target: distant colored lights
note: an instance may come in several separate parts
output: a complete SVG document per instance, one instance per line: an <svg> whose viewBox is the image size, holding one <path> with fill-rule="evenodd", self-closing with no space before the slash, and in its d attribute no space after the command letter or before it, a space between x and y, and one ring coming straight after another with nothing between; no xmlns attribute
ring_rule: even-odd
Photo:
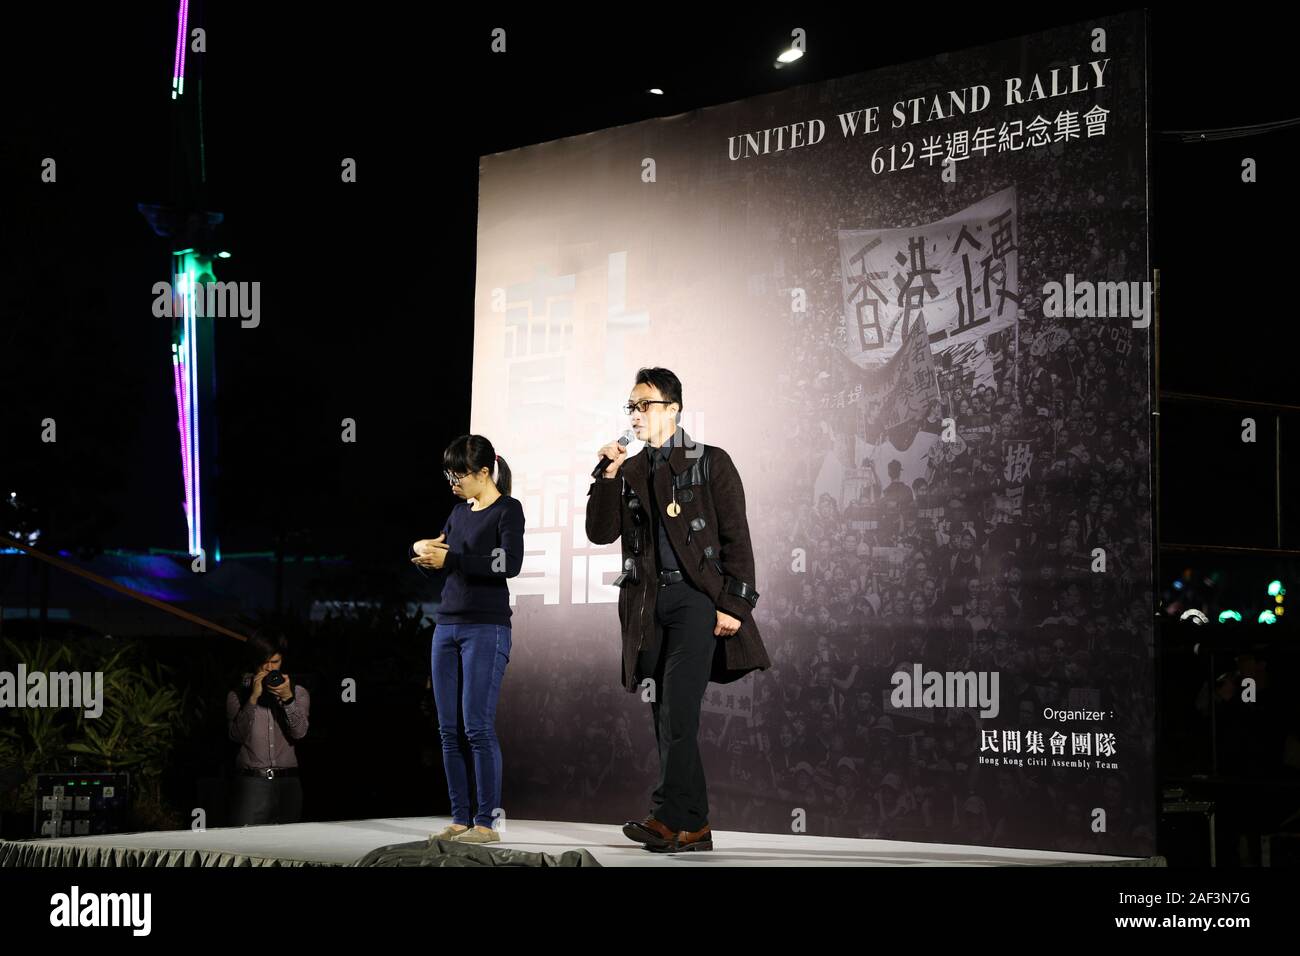
<svg viewBox="0 0 1300 956"><path fill-rule="evenodd" d="M188 551L192 555L200 555L202 540L202 512L198 391L197 325L195 303L196 284L194 271L195 255L191 249L173 254L178 262L174 269L176 290L181 303L181 325L178 343L172 344L173 382L177 403L187 526Z"/></svg>
<svg viewBox="0 0 1300 956"><path fill-rule="evenodd" d="M185 62L188 34L188 0L180 0L177 16L177 35L174 59L174 66L171 98L175 100L184 93Z"/></svg>

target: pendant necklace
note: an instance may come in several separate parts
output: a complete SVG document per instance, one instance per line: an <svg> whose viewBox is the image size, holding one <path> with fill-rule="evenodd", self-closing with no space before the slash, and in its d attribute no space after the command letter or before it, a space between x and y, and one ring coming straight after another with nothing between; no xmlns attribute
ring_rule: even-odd
<svg viewBox="0 0 1300 956"><path fill-rule="evenodd" d="M681 512L681 508L676 499L676 486L674 476L670 473L670 479L672 491L672 499L665 509L667 514L671 517L677 517Z"/></svg>

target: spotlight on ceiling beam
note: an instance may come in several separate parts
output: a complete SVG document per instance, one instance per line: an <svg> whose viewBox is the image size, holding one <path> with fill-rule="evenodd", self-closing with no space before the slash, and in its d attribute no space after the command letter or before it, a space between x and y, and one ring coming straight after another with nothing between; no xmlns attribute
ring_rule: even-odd
<svg viewBox="0 0 1300 956"><path fill-rule="evenodd" d="M664 91L660 88L650 88L647 92L654 95L664 95Z"/></svg>
<svg viewBox="0 0 1300 956"><path fill-rule="evenodd" d="M796 48L792 48L782 52L777 58L776 68L780 68L799 59L804 55L802 50Z"/></svg>

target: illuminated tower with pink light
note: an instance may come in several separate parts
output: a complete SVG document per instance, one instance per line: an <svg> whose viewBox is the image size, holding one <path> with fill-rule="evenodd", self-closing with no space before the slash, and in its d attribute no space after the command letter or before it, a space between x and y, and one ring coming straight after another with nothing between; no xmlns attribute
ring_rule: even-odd
<svg viewBox="0 0 1300 956"><path fill-rule="evenodd" d="M215 233L224 216L206 209L206 173L202 119L202 55L190 52L203 21L201 0L179 0L170 94L172 129L169 197L164 203L140 203L138 207L157 235L168 240L172 248L168 269L171 292L172 329L170 351L180 453L181 500L187 532L186 549L191 556L203 554L208 561L221 561L215 511L216 433L214 407L216 381L214 317L203 314L204 286L216 281L212 262L230 254L218 251Z"/></svg>

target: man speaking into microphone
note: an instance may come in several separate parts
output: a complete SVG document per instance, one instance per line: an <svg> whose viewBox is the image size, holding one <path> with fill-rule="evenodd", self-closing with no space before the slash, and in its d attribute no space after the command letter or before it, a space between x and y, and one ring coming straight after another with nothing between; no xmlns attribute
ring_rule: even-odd
<svg viewBox="0 0 1300 956"><path fill-rule="evenodd" d="M650 704L659 749L660 775L648 817L623 825L625 835L655 852L712 850L706 782L698 742L701 703L709 681L728 683L771 664L752 615L758 596L742 481L729 455L721 448L692 441L678 423L683 405L680 379L666 368L641 368L625 409L636 437L646 443L641 452L629 457L623 444L611 442L597 452L606 466L591 483L586 510L586 535L594 545L622 539L622 572L613 583L620 587L619 617L622 628L622 681L628 692L641 691Z"/></svg>

